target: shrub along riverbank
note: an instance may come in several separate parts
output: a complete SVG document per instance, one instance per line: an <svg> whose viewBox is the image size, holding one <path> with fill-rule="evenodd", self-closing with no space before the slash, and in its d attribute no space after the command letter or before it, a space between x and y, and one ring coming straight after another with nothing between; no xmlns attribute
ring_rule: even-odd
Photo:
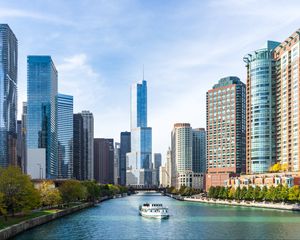
<svg viewBox="0 0 300 240"><path fill-rule="evenodd" d="M0 229L32 218L57 212L75 205L79 205L84 202L90 202L94 203L104 197L110 197L114 195L125 193L129 191L126 187L109 184L101 185L94 181L87 181L67 180L58 188L54 188L53 182L45 180L36 190L29 176L22 173L19 168L9 167L5 169L0 169Z"/></svg>
<svg viewBox="0 0 300 240"><path fill-rule="evenodd" d="M279 185L276 187L272 186L268 188L265 186L262 188L258 186L254 187L250 186L248 188L244 186L244 187L240 188L240 187L235 188L221 187L219 186L215 187L211 187L206 195L210 198L221 199L232 200L265 201L277 202L281 202L300 203L300 190L299 186L294 186L289 188L285 185Z"/></svg>

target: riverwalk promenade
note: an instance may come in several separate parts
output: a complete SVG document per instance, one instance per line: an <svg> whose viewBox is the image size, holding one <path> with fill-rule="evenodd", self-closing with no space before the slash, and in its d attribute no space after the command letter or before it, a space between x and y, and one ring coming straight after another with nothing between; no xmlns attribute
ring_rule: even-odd
<svg viewBox="0 0 300 240"><path fill-rule="evenodd" d="M171 197L177 200L183 201L196 202L212 204L217 204L233 206L253 207L260 208L265 208L283 210L296 211L300 211L300 204L284 203L286 202L276 203L264 201L262 202L251 201L239 200L241 201L233 200L229 200L215 199L198 196L186 197L171 194L167 194L167 196Z"/></svg>

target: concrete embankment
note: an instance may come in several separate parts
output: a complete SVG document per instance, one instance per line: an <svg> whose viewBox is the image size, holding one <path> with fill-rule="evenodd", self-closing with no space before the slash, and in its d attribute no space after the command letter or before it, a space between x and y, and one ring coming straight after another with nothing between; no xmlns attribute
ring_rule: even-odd
<svg viewBox="0 0 300 240"><path fill-rule="evenodd" d="M76 212L89 207L94 206L94 203L83 203L83 204L66 209L62 210L58 212L47 215L42 216L27 220L0 230L0 239L3 240L11 238L27 230L46 223L65 216ZM101 202L113 198L111 197L103 197L97 202Z"/></svg>
<svg viewBox="0 0 300 240"><path fill-rule="evenodd" d="M245 201L225 200L217 199L213 199L201 197L199 198L176 196L177 195L168 194L168 196L178 200L184 201L195 202L205 203L212 204L219 204L233 206L253 207L262 208L274 209L283 210L296 211L300 211L300 206L299 204L281 203L265 202Z"/></svg>

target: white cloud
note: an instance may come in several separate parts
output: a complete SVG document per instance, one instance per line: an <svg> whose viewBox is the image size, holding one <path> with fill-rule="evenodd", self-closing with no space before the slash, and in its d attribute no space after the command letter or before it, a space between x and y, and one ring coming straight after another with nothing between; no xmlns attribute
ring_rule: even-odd
<svg viewBox="0 0 300 240"><path fill-rule="evenodd" d="M83 53L64 58L61 64L57 65L57 69L59 74L59 82L58 84L59 88L59 92L72 95L74 96L74 101L75 105L74 107L75 111L80 111L85 109L92 110L99 106L99 103L105 95L105 91L104 82L102 78L98 72L90 65L89 66L87 55Z"/></svg>

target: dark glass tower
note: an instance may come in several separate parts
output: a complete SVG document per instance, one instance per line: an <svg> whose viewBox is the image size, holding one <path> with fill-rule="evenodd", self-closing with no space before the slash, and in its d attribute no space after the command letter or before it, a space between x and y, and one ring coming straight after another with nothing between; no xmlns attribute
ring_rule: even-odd
<svg viewBox="0 0 300 240"><path fill-rule="evenodd" d="M204 128L198 128L192 130L193 135L192 154L192 169L194 173L205 173L206 171L206 132Z"/></svg>
<svg viewBox="0 0 300 240"><path fill-rule="evenodd" d="M40 149L42 148L46 150L46 178L56 178L58 175L58 158L57 135L57 107L56 103L57 91L57 72L53 62L50 56L28 56L27 61L27 100L28 98L27 107L27 143L28 149ZM28 165L31 164L29 156L28 158ZM37 167L33 165L31 169L35 169Z"/></svg>
<svg viewBox="0 0 300 240"><path fill-rule="evenodd" d="M18 49L18 43L16 38L14 34L10 28L7 24L0 24L0 167L6 167L10 164L15 165L17 164L16 148L17 130L17 89Z"/></svg>
<svg viewBox="0 0 300 240"><path fill-rule="evenodd" d="M125 184L126 186L126 154L130 152L131 150L131 133L129 132L121 132L120 137L120 153L119 172L120 180L119 184L124 186Z"/></svg>
<svg viewBox="0 0 300 240"><path fill-rule="evenodd" d="M83 162L84 156L83 154L84 152L83 127L83 119L82 115L79 113L73 115L73 177L78 180L84 180L84 166Z"/></svg>
<svg viewBox="0 0 300 240"><path fill-rule="evenodd" d="M58 146L58 158L59 164L58 168L58 173L59 178L72 178L73 174L73 96L66 95L62 94L58 94L57 101L57 116L58 120L57 124Z"/></svg>

